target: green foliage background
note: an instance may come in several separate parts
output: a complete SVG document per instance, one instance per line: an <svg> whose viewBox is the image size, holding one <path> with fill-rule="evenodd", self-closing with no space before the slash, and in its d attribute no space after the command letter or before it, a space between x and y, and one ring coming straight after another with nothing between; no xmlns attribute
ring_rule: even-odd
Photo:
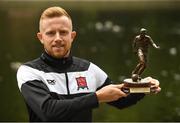
<svg viewBox="0 0 180 123"><path fill-rule="evenodd" d="M18 64L31 60L39 56L43 50L42 46L35 36L38 31L38 23L41 12L46 8L52 6L60 6L64 8L69 12L73 19L74 29L77 31L78 35L74 43L72 51L73 55L87 59L101 67L113 79L115 83L120 83L125 77L129 77L130 73L137 63L136 57L132 52L131 45L132 41L137 34L140 28L143 27L147 29L149 34L157 44L161 45L161 50L157 50L150 48L148 64L148 67L143 74L143 76L152 76L160 81L162 89L161 93L157 95L147 95L142 101L131 107L125 109L119 110L106 104L101 105L99 108L94 110L93 121L137 121L153 121L157 122L168 121L180 121L180 67L180 15L180 2L172 0L148 1L120 1L88 1L77 1L54 1L50 2L46 1L0 1L0 69L0 95L1 99L0 103L1 107L0 114L0 121L28 121L28 117L26 107L23 99L18 89L16 78L16 72Z"/></svg>

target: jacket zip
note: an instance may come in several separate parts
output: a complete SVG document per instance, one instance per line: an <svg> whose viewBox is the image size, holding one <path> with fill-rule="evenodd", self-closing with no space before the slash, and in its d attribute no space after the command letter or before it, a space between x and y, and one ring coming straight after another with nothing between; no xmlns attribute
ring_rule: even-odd
<svg viewBox="0 0 180 123"><path fill-rule="evenodd" d="M65 72L66 84L67 92L68 96L70 94L69 85L69 81L68 77L67 72Z"/></svg>

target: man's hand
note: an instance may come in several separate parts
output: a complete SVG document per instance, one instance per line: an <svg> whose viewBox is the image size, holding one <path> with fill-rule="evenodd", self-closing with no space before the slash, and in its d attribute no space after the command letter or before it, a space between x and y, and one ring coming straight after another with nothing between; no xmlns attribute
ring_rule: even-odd
<svg viewBox="0 0 180 123"><path fill-rule="evenodd" d="M128 95L126 94L122 91L121 90L122 86L123 88L123 84L116 84L118 85L110 84L112 85L108 85L100 89L101 90L96 91L96 93L99 103L104 102L109 102L117 100L122 97L126 97Z"/></svg>
<svg viewBox="0 0 180 123"><path fill-rule="evenodd" d="M160 92L161 90L161 88L159 86L160 84L158 80L154 79L151 77L146 77L145 79L148 81L150 81L151 87L150 87L152 91L152 93L155 93L156 94Z"/></svg>

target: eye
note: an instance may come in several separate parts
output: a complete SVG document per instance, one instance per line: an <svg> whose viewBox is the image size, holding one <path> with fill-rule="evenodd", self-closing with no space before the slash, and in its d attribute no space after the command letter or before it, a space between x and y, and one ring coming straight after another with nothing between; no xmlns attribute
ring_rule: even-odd
<svg viewBox="0 0 180 123"><path fill-rule="evenodd" d="M46 35L51 36L55 35L57 33L54 31L49 31L45 33Z"/></svg>
<svg viewBox="0 0 180 123"><path fill-rule="evenodd" d="M68 33L69 32L65 30L61 30L60 33L62 35L67 35Z"/></svg>

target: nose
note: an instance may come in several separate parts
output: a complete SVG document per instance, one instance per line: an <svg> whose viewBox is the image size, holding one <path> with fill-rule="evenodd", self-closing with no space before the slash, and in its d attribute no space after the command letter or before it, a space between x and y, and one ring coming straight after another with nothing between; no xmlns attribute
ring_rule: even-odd
<svg viewBox="0 0 180 123"><path fill-rule="evenodd" d="M57 32L55 36L55 41L62 41L62 39L61 35Z"/></svg>

